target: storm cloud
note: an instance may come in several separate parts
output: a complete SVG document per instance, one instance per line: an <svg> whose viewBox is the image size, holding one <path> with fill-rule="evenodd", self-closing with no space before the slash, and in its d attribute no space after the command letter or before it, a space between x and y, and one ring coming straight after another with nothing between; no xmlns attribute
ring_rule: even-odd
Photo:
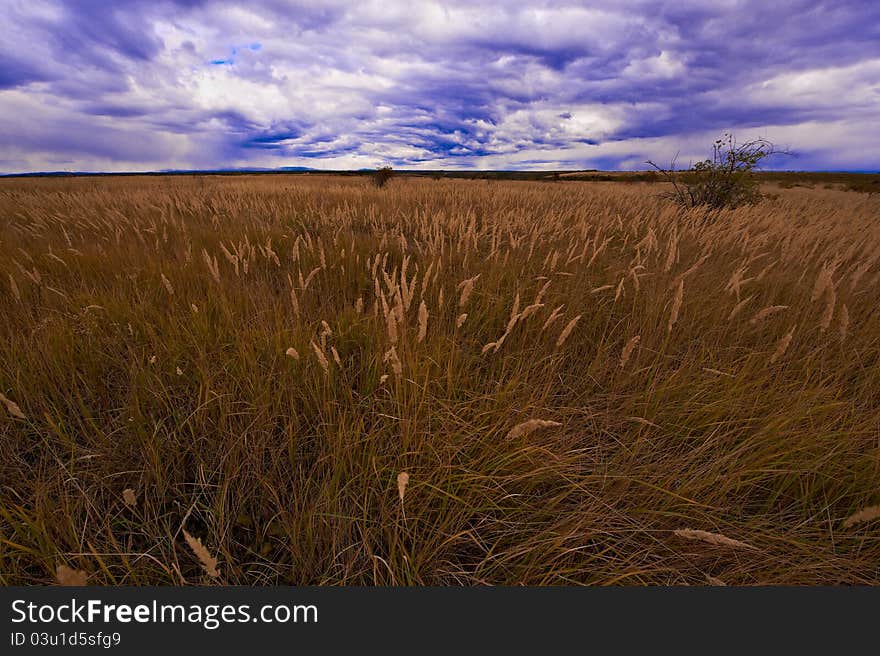
<svg viewBox="0 0 880 656"><path fill-rule="evenodd" d="M776 162L782 168L874 170L880 168L880 6L875 2L632 1L568 2L347 2L184 0L105 2L94 0L3 0L0 65L0 161L6 172L67 169L112 171L195 168L308 166L318 168L358 168L389 164L397 168L643 168L646 158L666 161L678 151L680 161L699 158L719 133L732 130L742 138L764 136L796 150L797 160Z"/></svg>

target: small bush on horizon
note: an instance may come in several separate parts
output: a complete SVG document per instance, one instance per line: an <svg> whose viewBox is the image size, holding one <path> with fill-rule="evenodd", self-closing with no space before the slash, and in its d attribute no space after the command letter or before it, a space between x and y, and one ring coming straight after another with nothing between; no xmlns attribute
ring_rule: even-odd
<svg viewBox="0 0 880 656"><path fill-rule="evenodd" d="M722 209L733 209L745 205L755 204L763 198L755 173L763 161L774 155L791 153L762 138L739 144L732 133L726 133L714 142L712 156L693 165L688 170L676 170L675 157L667 170L648 160L649 164L674 186L665 196L685 208L706 207L711 210Z"/></svg>
<svg viewBox="0 0 880 656"><path fill-rule="evenodd" d="M375 187L380 188L384 188L389 181L390 181L394 174L392 167L388 166L384 166L377 169L372 175L372 182Z"/></svg>

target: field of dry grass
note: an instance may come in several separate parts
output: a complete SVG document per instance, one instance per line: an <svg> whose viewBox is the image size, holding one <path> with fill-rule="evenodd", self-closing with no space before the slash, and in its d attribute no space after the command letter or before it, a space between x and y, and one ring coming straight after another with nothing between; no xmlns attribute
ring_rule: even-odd
<svg viewBox="0 0 880 656"><path fill-rule="evenodd" d="M825 189L784 189L761 205L721 214L713 220L681 212L657 198L658 185L398 179L380 191L358 177L242 177L0 180L0 584L37 584L85 573L90 584L764 584L877 583L880 571L880 415L880 197Z"/></svg>

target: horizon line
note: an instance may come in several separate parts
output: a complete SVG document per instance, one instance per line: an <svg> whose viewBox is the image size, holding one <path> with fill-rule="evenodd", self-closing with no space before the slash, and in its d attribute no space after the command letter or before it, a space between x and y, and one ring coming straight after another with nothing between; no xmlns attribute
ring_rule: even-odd
<svg viewBox="0 0 880 656"><path fill-rule="evenodd" d="M118 171L72 171L60 170L48 171L0 172L0 178L39 177L132 176L145 175L154 176L192 175L201 174L207 175L230 174L343 174L354 175L374 172L378 168L338 169L325 169L306 167L283 167L273 168L251 167L235 168L173 169ZM475 168L459 169L423 169L393 168L394 173L419 174L434 174L438 173L463 175L472 174L503 173L546 175L579 173L618 174L637 174L654 172L654 169L623 170L619 169L480 169ZM755 171L757 173L837 173L873 175L880 174L880 169L774 169L768 168ZM688 170L681 168L680 173Z"/></svg>

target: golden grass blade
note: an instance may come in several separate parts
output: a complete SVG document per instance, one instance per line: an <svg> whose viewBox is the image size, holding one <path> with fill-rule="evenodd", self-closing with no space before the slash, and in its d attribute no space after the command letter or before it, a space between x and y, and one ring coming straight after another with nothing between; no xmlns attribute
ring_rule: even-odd
<svg viewBox="0 0 880 656"><path fill-rule="evenodd" d="M582 315L577 315L565 326L563 330L560 334L556 342L556 347L560 347L564 343L571 333L575 327Z"/></svg>
<svg viewBox="0 0 880 656"><path fill-rule="evenodd" d="M770 360L771 363L775 363L779 359L785 354L792 340L796 327L797 326L793 326L779 341L775 350Z"/></svg>
<svg viewBox="0 0 880 656"><path fill-rule="evenodd" d="M849 528L857 524L871 521L880 518L880 505L874 505L861 509L844 520L843 525L842 523L843 528Z"/></svg>
<svg viewBox="0 0 880 656"><path fill-rule="evenodd" d="M396 311L389 311L386 317L386 332L388 339L391 344L396 344L398 340L397 319Z"/></svg>
<svg viewBox="0 0 880 656"><path fill-rule="evenodd" d="M677 287L673 302L667 327L668 332L671 332L673 327L677 321L682 303L683 299L684 285L684 280L682 277Z"/></svg>
<svg viewBox="0 0 880 656"><path fill-rule="evenodd" d="M479 278L481 274L477 274L477 275L462 282L459 286L461 290L458 306L462 308L466 305L473 290L476 282Z"/></svg>
<svg viewBox="0 0 880 656"><path fill-rule="evenodd" d="M516 425L515 427L511 429L507 435L507 439L516 439L527 435L541 428L556 427L563 425L559 422L539 419L531 419Z"/></svg>
<svg viewBox="0 0 880 656"><path fill-rule="evenodd" d="M184 530L183 532L186 541L192 551L198 559L202 566L210 577L215 578L219 577L220 573L217 568L218 560L212 556L208 550L203 544L200 538L196 538Z"/></svg>
<svg viewBox="0 0 880 656"><path fill-rule="evenodd" d="M733 320L741 311L754 297L754 295L751 295L736 304L728 316L728 322Z"/></svg>
<svg viewBox="0 0 880 656"><path fill-rule="evenodd" d="M420 301L418 317L419 327L417 341L419 343L423 342L426 336L428 317L428 311L424 300Z"/></svg>
<svg viewBox="0 0 880 656"><path fill-rule="evenodd" d="M823 266L818 275L811 295L811 301L814 302L819 299L826 290L833 285L830 271L827 266Z"/></svg>
<svg viewBox="0 0 880 656"><path fill-rule="evenodd" d="M27 419L25 415L22 411L18 404L11 400L1 393L0 394L0 400L5 406L8 412L13 416L22 420Z"/></svg>
<svg viewBox="0 0 880 656"><path fill-rule="evenodd" d="M17 302L21 304L21 294L18 286L16 282L11 273L9 275L10 288Z"/></svg>
<svg viewBox="0 0 880 656"><path fill-rule="evenodd" d="M638 344L641 338L641 335L636 335L629 340L625 346L621 354L619 367L624 368L629 360L632 353Z"/></svg>
<svg viewBox="0 0 880 656"><path fill-rule="evenodd" d="M329 362L326 356L319 346L313 341L311 341L310 344L322 369L324 370L325 374L329 374Z"/></svg>
<svg viewBox="0 0 880 656"><path fill-rule="evenodd" d="M679 537L690 540L702 541L709 544L737 549L757 550L757 548L747 543L716 533L708 532L703 530L687 529L676 529L673 533Z"/></svg>
<svg viewBox="0 0 880 656"><path fill-rule="evenodd" d="M757 326L769 317L790 307L786 305L776 305L774 306L769 306L760 310L750 321L750 325Z"/></svg>
<svg viewBox="0 0 880 656"><path fill-rule="evenodd" d="M828 286L826 293L826 302L820 322L820 329L823 333L828 330L831 324L836 304L836 293L833 286Z"/></svg>
<svg viewBox="0 0 880 656"><path fill-rule="evenodd" d="M396 376L402 376L402 363L397 353L396 347L392 346L385 354L383 358L383 362L390 362L393 371Z"/></svg>
<svg viewBox="0 0 880 656"><path fill-rule="evenodd" d="M541 332L547 330L552 323L561 316L561 311L564 306L560 305L551 312L551 314L545 322L542 327Z"/></svg>

